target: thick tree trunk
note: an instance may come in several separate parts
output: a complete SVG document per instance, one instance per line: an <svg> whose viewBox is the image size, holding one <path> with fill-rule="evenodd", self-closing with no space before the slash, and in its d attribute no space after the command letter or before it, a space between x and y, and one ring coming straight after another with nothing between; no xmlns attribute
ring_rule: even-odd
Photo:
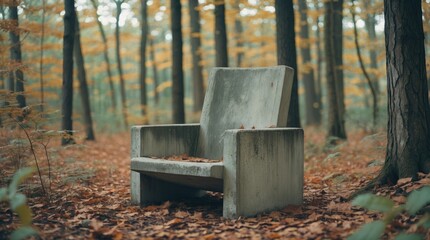
<svg viewBox="0 0 430 240"><path fill-rule="evenodd" d="M183 58L183 53L182 48L183 42L182 38L181 13L181 5L180 1L176 0L171 0L171 17L172 39L172 60L173 58L172 67L172 96L173 118L173 123L185 123L184 95L184 89Z"/></svg>
<svg viewBox="0 0 430 240"><path fill-rule="evenodd" d="M325 51L326 73L327 84L328 104L328 136L330 141L333 137L341 139L346 139L345 120L344 88L342 64L343 66L343 56L342 58L343 48L342 32L343 30L342 21L343 17L342 13L343 7L343 0L330 0L325 3L325 17L324 21L325 41Z"/></svg>
<svg viewBox="0 0 430 240"><path fill-rule="evenodd" d="M93 127L93 123L91 113L91 107L88 87L86 77L86 73L84 59L81 46L80 35L80 28L78 18L78 16L76 16L75 28L76 32L74 43L74 59L76 62L79 86L82 104L83 110L84 123L86 134L86 140L95 140L95 137Z"/></svg>
<svg viewBox="0 0 430 240"><path fill-rule="evenodd" d="M295 34L294 27L294 15L293 4L292 0L275 0L276 23L277 45L277 59L278 65L284 65L294 68L294 73L293 84L290 103L287 124L288 127L300 127L299 103L298 94L298 83L297 74L298 72L296 54Z"/></svg>
<svg viewBox="0 0 430 240"><path fill-rule="evenodd" d="M204 98L203 76L202 72L200 48L201 48L201 44L200 17L199 11L195 8L198 7L198 0L190 0L189 3L190 23L191 29L191 37L190 35L191 42L191 46L193 66L192 72L193 86L193 103L194 101L193 110L194 112L198 112L202 110Z"/></svg>
<svg viewBox="0 0 430 240"><path fill-rule="evenodd" d="M116 110L116 97L114 85L113 80L113 75L112 73L110 59L108 53L108 47L107 38L102 24L100 20L99 21L99 16L97 12L98 7L96 2L95 0L91 0L91 2L95 10L96 14L96 19L100 33L101 33L103 44L103 56L106 63L107 72L108 76L108 81L109 83L111 100L113 109Z"/></svg>
<svg viewBox="0 0 430 240"><path fill-rule="evenodd" d="M9 18L14 25L14 29L9 32L10 42L11 42L10 55L11 62L15 66L13 71L11 71L9 76L10 88L11 91L13 85L15 89L13 91L18 92L16 97L19 107L22 108L26 106L26 100L24 94L24 75L22 69L21 71L22 65L22 57L21 50L20 35L17 5L13 5L9 7ZM17 0L16 2L11 3L14 4L14 3L18 4Z"/></svg>
<svg viewBox="0 0 430 240"><path fill-rule="evenodd" d="M215 40L216 62L216 67L228 67L228 61L227 38L226 30L225 15L225 5L224 0L222 0L217 3L216 3L214 12L215 14ZM221 2L223 3L218 3Z"/></svg>
<svg viewBox="0 0 430 240"><path fill-rule="evenodd" d="M72 137L73 131L72 111L73 109L73 67L74 63L73 58L73 52L75 32L76 12L75 14L74 0L65 0L64 30L63 43L63 73L62 96L62 129L66 135L62 139L62 145L72 144L74 141Z"/></svg>
<svg viewBox="0 0 430 240"><path fill-rule="evenodd" d="M141 30L140 53L140 78L139 76L140 82L140 101L141 113L145 118L144 123L144 124L148 124L148 119L149 118L145 117L147 111L147 102L146 79L146 50L148 35L149 31L148 30L147 8L148 10L147 4L147 0L141 0Z"/></svg>
<svg viewBox="0 0 430 240"><path fill-rule="evenodd" d="M380 183L395 184L399 178L416 177L418 172L428 173L430 169L430 113L426 77L426 65L424 45L424 38L422 17L421 0L384 0L385 30L385 40L387 59L386 63L388 83L388 111L389 115L387 153L385 163L378 179Z"/></svg>
<svg viewBox="0 0 430 240"><path fill-rule="evenodd" d="M314 75L314 71L312 67L311 58L311 52L309 40L308 18L307 13L307 7L306 0L299 0L298 3L300 15L300 35L302 44L301 45L302 65L305 69L302 74L305 93L306 120L306 125L321 125L321 111L320 109L321 103L317 101L319 100L316 93Z"/></svg>
<svg viewBox="0 0 430 240"><path fill-rule="evenodd" d="M125 128L127 129L129 125L128 122L127 102L126 97L125 81L123 75L122 63L120 53L120 34L119 21L122 10L122 4L126 0L114 0L116 4L116 23L115 30L116 48L115 48L117 63L117 67L119 76L120 84L120 90L122 109L124 124Z"/></svg>
<svg viewBox="0 0 430 240"><path fill-rule="evenodd" d="M239 0L235 0L234 5L233 5L235 9L236 13L235 21L235 25L236 47L238 51L236 55L236 66L240 68L243 61L244 54L242 50L243 46L244 46L243 33L243 29L240 12L240 2Z"/></svg>

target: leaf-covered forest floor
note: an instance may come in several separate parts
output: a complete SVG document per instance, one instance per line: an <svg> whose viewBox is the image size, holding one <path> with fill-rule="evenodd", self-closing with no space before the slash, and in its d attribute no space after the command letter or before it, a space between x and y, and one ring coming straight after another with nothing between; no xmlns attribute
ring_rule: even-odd
<svg viewBox="0 0 430 240"><path fill-rule="evenodd" d="M349 132L349 140L334 148L324 150L325 136L322 131L315 129L307 129L305 135L305 178L304 201L303 206L291 206L281 210L270 212L253 217L230 220L222 218L222 193L210 193L202 199L195 199L182 202L166 202L160 205L141 207L130 205L129 159L130 139L129 134L97 135L97 142L78 140L78 144L63 148L59 146L57 141L50 144L51 181L49 185L46 159L39 157L39 163L42 167L42 175L50 197L42 192L37 172L33 178L25 183L23 191L28 197L30 206L33 212L33 222L43 239L101 239L174 238L233 239L237 238L274 239L280 238L297 239L344 239L364 223L381 218L380 214L351 206L347 198L374 177L383 163L386 142L384 133L371 134L361 131ZM402 204L409 192L430 183L430 175L421 175L419 181L413 182L408 179L402 179L397 186L379 188L377 192L382 195L389 196L397 203ZM0 239L6 238L19 224L16 215L10 215L6 203L0 203ZM383 238L390 238L401 231L418 231L414 225L418 218L401 215L390 225ZM1 187L5 185L15 169L9 161L0 161ZM29 158L30 163L35 159Z"/></svg>

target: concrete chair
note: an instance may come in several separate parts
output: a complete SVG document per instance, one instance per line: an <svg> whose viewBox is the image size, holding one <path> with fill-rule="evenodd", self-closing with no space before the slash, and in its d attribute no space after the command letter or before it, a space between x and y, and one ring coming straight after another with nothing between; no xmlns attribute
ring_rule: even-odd
<svg viewBox="0 0 430 240"><path fill-rule="evenodd" d="M206 190L223 192L223 217L234 218L241 216L252 216L262 212L283 208L290 204L297 205L302 204L303 194L304 162L304 142L303 129L286 127L294 70L285 66L262 68L215 68L210 73L208 86L201 115L200 124L185 124L136 126L132 127L131 172L131 203L144 205L183 198L201 196ZM162 157L183 154L222 161L216 162L193 162L166 160Z"/></svg>

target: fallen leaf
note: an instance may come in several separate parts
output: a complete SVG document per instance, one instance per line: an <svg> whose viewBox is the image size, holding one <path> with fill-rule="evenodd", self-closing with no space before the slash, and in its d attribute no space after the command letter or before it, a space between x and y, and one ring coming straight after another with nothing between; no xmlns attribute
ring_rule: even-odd
<svg viewBox="0 0 430 240"><path fill-rule="evenodd" d="M182 220L178 218L175 218L166 223L167 226L172 227L177 225L183 222Z"/></svg>

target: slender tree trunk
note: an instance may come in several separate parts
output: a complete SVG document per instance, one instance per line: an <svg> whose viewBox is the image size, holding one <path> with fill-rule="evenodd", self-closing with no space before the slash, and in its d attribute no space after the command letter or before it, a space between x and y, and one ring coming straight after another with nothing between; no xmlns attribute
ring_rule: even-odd
<svg viewBox="0 0 430 240"><path fill-rule="evenodd" d="M40 88L41 95L40 102L40 109L42 113L44 110L44 106L45 102L44 97L44 76L43 72L44 56L44 44L45 28L45 24L46 0L42 0L42 13L41 28L40 47L40 59L39 68Z"/></svg>
<svg viewBox="0 0 430 240"><path fill-rule="evenodd" d="M374 81L372 81L364 65L363 58L362 60L361 52L358 40L358 33L356 24L355 13L355 7L354 0L351 0L352 6L352 15L354 34L354 40L356 48L357 55L359 60L360 67L364 75L371 92L373 103L373 128L376 128L378 113L378 94L375 88Z"/></svg>
<svg viewBox="0 0 430 240"><path fill-rule="evenodd" d="M189 0L189 7L190 17L191 35L190 37L191 41L191 49L193 65L192 73L193 85L193 103L194 101L193 110L194 112L198 112L202 110L203 103L204 99L204 93L203 80L202 67L200 63L201 61L201 52L200 54L201 43L200 34L201 36L200 25L200 16L199 11L195 8L198 7L198 0Z"/></svg>
<svg viewBox="0 0 430 240"><path fill-rule="evenodd" d="M224 0L217 0L216 3L214 12L215 14L215 40L216 62L216 67L228 67L228 57L227 42L227 38L225 18L225 5Z"/></svg>
<svg viewBox="0 0 430 240"><path fill-rule="evenodd" d="M376 28L375 30L376 23L375 14L367 14L365 21L366 30L367 30L370 42L371 42L371 48L369 49L370 63L370 68L374 71L378 70L377 57L377 52L375 48L375 44L377 40L376 33ZM371 77L376 93L379 95L380 91L380 87L379 84L378 79L375 74L369 74ZM373 1L369 0L368 0L366 5L370 7L371 7Z"/></svg>
<svg viewBox="0 0 430 240"><path fill-rule="evenodd" d="M120 84L120 90L122 109L124 124L125 128L127 129L129 125L128 122L127 102L126 97L125 80L123 76L122 61L121 62L120 47L120 34L119 21L122 10L122 3L124 3L124 0L114 0L116 4L116 18L115 33L116 45L115 52L116 50L117 67L119 76Z"/></svg>
<svg viewBox="0 0 430 240"><path fill-rule="evenodd" d="M106 65L108 77L108 81L109 83L111 100L113 109L116 110L116 97L114 85L113 80L113 76L111 68L111 65L108 53L108 47L107 38L102 24L99 19L100 16L98 15L97 11L98 7L96 1L97 0L91 0L91 2L95 10L96 14L96 20L102 37L103 45L103 54Z"/></svg>
<svg viewBox="0 0 430 240"><path fill-rule="evenodd" d="M343 31L342 21L343 17L342 13L343 5L343 0L330 0L325 3L325 19L324 23L325 37L325 52L326 72L328 95L328 130L329 144L331 144L333 137L341 139L346 139L345 120L344 88L342 64L343 66L343 59L342 55L343 49L342 31Z"/></svg>
<svg viewBox="0 0 430 240"><path fill-rule="evenodd" d="M323 41L321 38L321 29L319 25L320 19L319 21L319 17L320 16L316 17L316 38L317 62L317 70L316 75L317 73L316 88L317 100L320 104L320 113L321 113L323 109L322 100L322 67L324 59L323 58L323 54L321 48L321 41ZM318 0L316 0L314 4L315 4L316 10L319 10Z"/></svg>
<svg viewBox="0 0 430 240"><path fill-rule="evenodd" d="M155 110L154 115L154 119L155 123L159 123L159 115L158 111L159 105L159 93L157 88L159 84L159 77L157 67L156 59L155 55L154 40L153 36L149 36L150 54L150 60L152 63L153 78L154 84L154 103L155 107L154 108Z"/></svg>
<svg viewBox="0 0 430 240"><path fill-rule="evenodd" d="M159 102L159 94L157 90L157 87L159 84L158 72L157 67L155 55L154 41L152 36L149 36L149 40L150 52L150 60L152 63L153 78L154 84L154 97L155 105L158 106Z"/></svg>
<svg viewBox="0 0 430 240"><path fill-rule="evenodd" d="M18 1L11 3L15 5L9 6L9 18L14 26L14 28L9 33L10 40L11 44L10 53L10 58L13 65L15 66L13 71L10 72L9 78L10 86L14 86L14 91L18 93L16 97L19 107L22 108L26 106L26 100L24 94L24 75L21 69L22 67L22 58L21 49L19 24L17 7Z"/></svg>
<svg viewBox="0 0 430 240"><path fill-rule="evenodd" d="M184 95L184 89L183 58L183 53L182 48L183 42L182 38L181 13L181 5L180 1L176 0L171 0L171 16L172 38L172 60L173 58L172 67L172 96L173 118L173 123L185 123Z"/></svg>
<svg viewBox="0 0 430 240"><path fill-rule="evenodd" d="M148 29L147 8L148 10L147 4L147 0L141 0L141 18L142 16L141 25L141 30L140 53L140 89L140 98L141 114L145 117L144 124L148 124L148 118L145 116L147 111L147 102L146 79L146 48L148 36Z"/></svg>
<svg viewBox="0 0 430 240"><path fill-rule="evenodd" d="M65 0L64 3L65 7L64 24L63 47L63 74L62 97L62 129L65 133L62 139L62 145L72 144L74 141L72 137L73 131L72 111L73 109L73 67L74 63L73 58L73 52L75 32L76 12L75 14L74 0Z"/></svg>
<svg viewBox="0 0 430 240"><path fill-rule="evenodd" d="M430 169L430 113L426 77L426 65L422 16L421 0L411 0L407 1L397 0L384 0L385 34L385 42L387 58L386 64L388 83L388 111L389 115L388 128L388 138L386 160L378 178L378 183L385 184L395 184L399 178L416 177L418 172L428 173Z"/></svg>
<svg viewBox="0 0 430 240"><path fill-rule="evenodd" d="M91 113L91 107L88 87L86 77L86 73L84 59L81 46L80 36L80 28L78 18L78 16L76 16L75 28L76 32L74 43L74 59L76 62L80 93L82 102L84 122L86 134L86 140L95 140L95 137L93 127L93 123Z"/></svg>
<svg viewBox="0 0 430 240"><path fill-rule="evenodd" d="M307 11L307 5L306 0L299 0L298 3L300 15L300 35L302 44L301 45L302 65L305 69L302 74L305 91L306 122L306 125L321 125L321 114L320 107L321 103L318 100L315 87L314 72L311 61L311 52L309 38L308 20Z"/></svg>
<svg viewBox="0 0 430 240"><path fill-rule="evenodd" d="M239 67L242 65L244 54L242 50L243 46L244 46L243 41L243 28L241 20L240 11L240 2L239 0L235 0L233 7L234 7L236 11L235 24L236 47L238 50L236 57L236 66Z"/></svg>
<svg viewBox="0 0 430 240"><path fill-rule="evenodd" d="M298 85L297 72L298 74L296 51L295 37L294 24L294 17L293 4L292 0L275 0L276 23L277 45L277 57L278 65L286 65L294 69L294 73L293 84L290 103L287 124L288 127L300 127L299 103L298 94Z"/></svg>

